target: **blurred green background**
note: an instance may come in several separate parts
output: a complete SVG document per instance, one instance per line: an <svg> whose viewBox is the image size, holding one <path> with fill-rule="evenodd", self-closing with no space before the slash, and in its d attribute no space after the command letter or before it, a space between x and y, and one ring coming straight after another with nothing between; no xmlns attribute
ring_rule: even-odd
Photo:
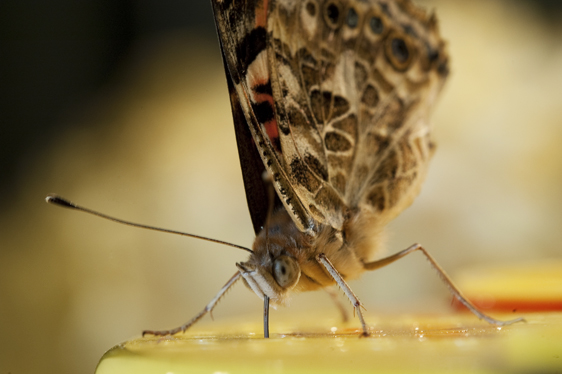
<svg viewBox="0 0 562 374"><path fill-rule="evenodd" d="M44 195L54 191L78 203L125 219L194 233L249 246L254 238L244 195L226 86L210 4L206 1L7 1L0 2L0 237L0 373L91 373L104 351L144 330L176 327L198 312L235 271L234 262L246 259L246 253L219 245L126 227L44 204ZM559 1L467 0L418 1L437 11L443 37L449 41L452 74L433 117L438 148L420 198L389 227L388 252L394 252L416 242L422 243L451 275L469 267L527 263L562 258L562 15ZM369 310L383 313L447 311L451 298L420 254L412 256L351 283L354 290ZM219 305L213 315L219 320L246 313L248 319L261 319L261 302L240 284ZM324 292L296 296L290 308L272 312L272 332L278 315L296 312L338 313Z"/></svg>

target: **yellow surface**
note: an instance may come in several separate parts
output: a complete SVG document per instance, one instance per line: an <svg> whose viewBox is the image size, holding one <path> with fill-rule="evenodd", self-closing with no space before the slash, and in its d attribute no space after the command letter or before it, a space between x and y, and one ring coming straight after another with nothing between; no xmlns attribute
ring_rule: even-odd
<svg viewBox="0 0 562 374"><path fill-rule="evenodd" d="M470 299L485 299L503 301L513 301L515 309L520 302L529 305L536 303L550 303L558 305L562 305L562 259L550 259L546 260L501 266L479 267L466 270L456 276L456 283L466 296Z"/></svg>
<svg viewBox="0 0 562 374"><path fill-rule="evenodd" d="M328 373L344 372L363 373L367 372L388 373L433 373L562 372L562 313L524 314L527 322L501 328L479 321L471 314L459 314L447 316L366 316L372 327L372 337L359 338L358 321L354 319L342 329L343 324L317 316L295 317L290 321L272 321L271 339L263 339L261 326L234 322L207 323L202 326L209 331L162 338L152 337L133 339L109 350L102 358L96 370L96 374L129 373ZM220 331L230 331L221 335Z"/></svg>

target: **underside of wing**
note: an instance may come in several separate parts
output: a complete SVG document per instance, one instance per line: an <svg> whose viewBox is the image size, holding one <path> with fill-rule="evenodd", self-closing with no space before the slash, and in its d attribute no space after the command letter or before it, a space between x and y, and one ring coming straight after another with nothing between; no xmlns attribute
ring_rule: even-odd
<svg viewBox="0 0 562 374"><path fill-rule="evenodd" d="M239 98L231 78L225 61L225 70L234 122L235 132L247 202L254 230L257 236L265 224L269 210L267 185L264 181L264 174L265 168L254 142L241 107Z"/></svg>
<svg viewBox="0 0 562 374"><path fill-rule="evenodd" d="M430 137L429 112L447 76L447 55L433 16L428 16L406 0L389 1L369 0L306 0L220 1L212 0L225 58L236 94L266 169L270 171L278 194L299 229L310 232L317 224L329 225L340 231L350 211L363 209L375 212L383 222L393 217L408 205L418 193L433 147Z"/></svg>
<svg viewBox="0 0 562 374"><path fill-rule="evenodd" d="M303 204L299 196L295 194L294 190L286 173L279 146L278 132L271 89L270 76L270 67L268 63L268 38L267 33L268 1L238 1L232 0L228 1L212 0L213 6L224 58L228 69L230 79L236 93L240 108L245 118L256 147L266 169L270 172L273 184L280 199L300 231L313 233L313 229L317 224Z"/></svg>
<svg viewBox="0 0 562 374"><path fill-rule="evenodd" d="M383 220L389 220L411 203L418 192L433 150L428 119L429 113L448 73L446 49L438 34L435 18L427 15L408 1L351 1L313 0L301 1L279 0L270 5L268 27L272 89L283 161L289 178L297 194L316 220L340 230L350 210L365 209L375 212Z"/></svg>

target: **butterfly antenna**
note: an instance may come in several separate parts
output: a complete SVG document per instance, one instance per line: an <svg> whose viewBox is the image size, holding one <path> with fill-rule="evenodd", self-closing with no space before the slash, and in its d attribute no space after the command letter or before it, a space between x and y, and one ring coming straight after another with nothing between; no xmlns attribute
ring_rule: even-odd
<svg viewBox="0 0 562 374"><path fill-rule="evenodd" d="M130 226L168 233L200 239L244 250L253 253L251 249L231 243L219 240L196 235L178 231L165 229L131 222L112 217L104 214L75 204L66 199L54 194L49 194L46 198L46 202L63 207L72 209L84 212L115 222Z"/></svg>

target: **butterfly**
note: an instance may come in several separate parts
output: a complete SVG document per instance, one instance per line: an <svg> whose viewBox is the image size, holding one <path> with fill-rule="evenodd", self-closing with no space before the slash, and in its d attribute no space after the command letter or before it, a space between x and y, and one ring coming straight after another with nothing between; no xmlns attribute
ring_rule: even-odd
<svg viewBox="0 0 562 374"><path fill-rule="evenodd" d="M465 298L429 253L417 243L393 255L380 259L382 253L381 236L387 223L412 203L419 192L435 147L431 137L429 115L449 74L449 59L445 43L439 34L437 19L407 0L212 0L228 86L247 201L256 237L248 261L236 263L237 271L203 310L187 323L175 329L163 331L146 331L142 334L167 335L186 330L213 309L226 292L240 279L264 301L264 336L269 337L269 305L284 305L292 293L339 287L351 302L360 321L363 336L370 333L363 315L362 304L346 282L366 272L385 266L415 251L422 252L455 297L478 317L496 325L504 325L522 320L499 321L484 314ZM69 207L69 203L51 195L51 201Z"/></svg>
<svg viewBox="0 0 562 374"><path fill-rule="evenodd" d="M380 238L386 224L408 206L418 194L435 146L431 139L429 115L449 73L446 45L440 36L435 14L429 15L407 0L212 0L225 68L246 195L256 237L249 260L236 264L238 270L206 308L190 322L174 330L148 333L160 335L183 331L212 309L228 289L239 279L265 301L264 335L268 335L268 303L284 305L291 293L339 286L352 303L360 320L364 336L369 331L362 312L362 304L346 282L369 270L377 269L417 250L423 252L454 295L480 318L499 325L517 321L498 321L480 312L464 297L426 250L417 244L386 258L374 260L382 251Z"/></svg>

